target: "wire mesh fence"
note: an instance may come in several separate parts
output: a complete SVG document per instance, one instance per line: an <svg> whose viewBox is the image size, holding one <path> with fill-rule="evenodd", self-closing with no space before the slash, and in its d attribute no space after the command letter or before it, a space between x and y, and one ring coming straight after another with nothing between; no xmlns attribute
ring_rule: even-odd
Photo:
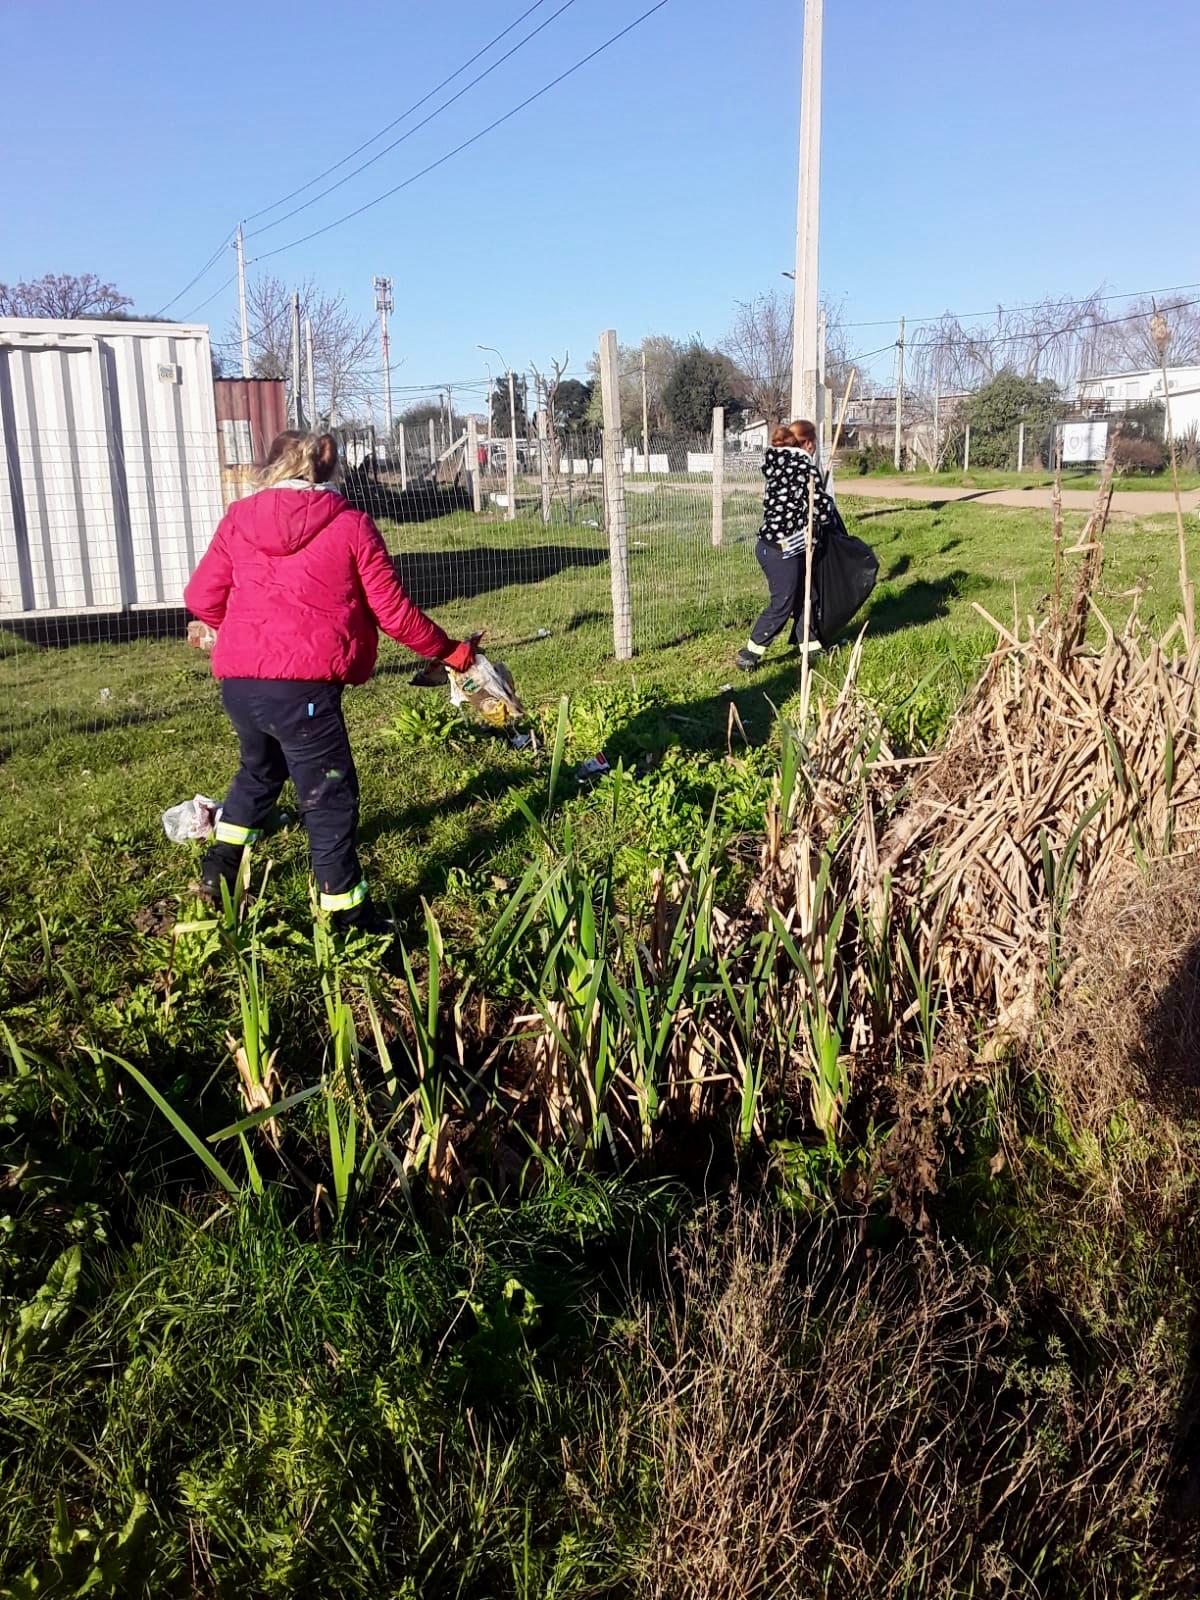
<svg viewBox="0 0 1200 1600"><path fill-rule="evenodd" d="M606 453L600 429L527 429L515 441L476 422L392 431L390 438L367 427L338 429L344 495L378 522L408 593L456 635L482 629L495 646L566 635L580 664L612 657L618 620L624 621L634 654L664 647L703 629L747 622L747 581L753 582L762 455L729 441L714 462L711 435L636 437L629 432ZM106 428L64 436L7 429L0 493L0 759L98 735L94 758L120 760L120 729L138 721L170 722L217 703L206 658L186 649L182 592L221 515L221 485L215 455L174 434L123 441ZM621 488L624 586L614 583L613 479Z"/></svg>

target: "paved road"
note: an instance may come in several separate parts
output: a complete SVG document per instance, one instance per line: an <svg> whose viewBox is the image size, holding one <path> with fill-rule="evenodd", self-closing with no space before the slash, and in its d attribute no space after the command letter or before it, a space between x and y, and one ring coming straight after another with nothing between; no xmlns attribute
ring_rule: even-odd
<svg viewBox="0 0 1200 1600"><path fill-rule="evenodd" d="M838 495L931 503L965 500L980 504L1020 508L1051 509L1053 491L1047 487L1012 488L986 491L959 487L935 486L907 483L901 478L840 477L835 479ZM1168 491L1119 489L1113 495L1112 508L1114 512L1140 516L1156 514L1174 515L1174 496ZM1095 502L1095 491L1064 489L1062 497L1064 509L1090 511ZM1182 495L1183 510L1190 512L1200 511L1200 489Z"/></svg>

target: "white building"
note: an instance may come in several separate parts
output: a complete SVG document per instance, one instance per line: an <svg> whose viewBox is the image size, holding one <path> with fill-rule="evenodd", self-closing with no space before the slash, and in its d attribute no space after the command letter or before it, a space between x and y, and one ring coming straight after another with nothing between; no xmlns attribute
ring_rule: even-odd
<svg viewBox="0 0 1200 1600"><path fill-rule="evenodd" d="M1138 405L1163 402L1163 377L1160 368L1098 375L1079 380L1077 400L1081 409L1103 413L1119 413ZM1168 368L1172 431L1178 439L1200 429L1200 365Z"/></svg>

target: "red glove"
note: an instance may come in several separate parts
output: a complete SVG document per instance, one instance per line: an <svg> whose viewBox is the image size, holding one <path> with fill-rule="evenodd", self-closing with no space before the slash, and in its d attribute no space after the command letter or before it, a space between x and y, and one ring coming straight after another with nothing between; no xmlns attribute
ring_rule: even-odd
<svg viewBox="0 0 1200 1600"><path fill-rule="evenodd" d="M467 640L456 643L453 647L442 659L445 666L456 672L464 673L470 669L476 659L476 646L474 640Z"/></svg>

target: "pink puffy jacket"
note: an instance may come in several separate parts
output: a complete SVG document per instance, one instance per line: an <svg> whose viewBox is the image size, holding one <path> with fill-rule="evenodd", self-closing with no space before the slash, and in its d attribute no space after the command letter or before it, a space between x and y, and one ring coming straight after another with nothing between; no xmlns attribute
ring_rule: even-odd
<svg viewBox="0 0 1200 1600"><path fill-rule="evenodd" d="M420 656L441 659L454 648L446 634L411 601L397 577L382 537L369 516L351 507L340 494L328 488L268 488L232 505L183 593L185 605L195 617L219 630L212 663L215 677L362 683L370 677L376 661L379 628Z"/></svg>

